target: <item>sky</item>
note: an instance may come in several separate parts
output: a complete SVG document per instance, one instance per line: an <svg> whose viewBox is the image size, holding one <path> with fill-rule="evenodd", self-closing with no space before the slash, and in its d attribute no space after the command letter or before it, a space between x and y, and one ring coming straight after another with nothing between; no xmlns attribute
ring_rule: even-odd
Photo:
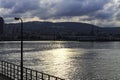
<svg viewBox="0 0 120 80"><path fill-rule="evenodd" d="M43 21L60 22L80 22L92 24L97 25L103 27L120 27L120 0L0 0L0 16L2 16L5 20L6 23L15 22L14 17L22 17L23 21L27 22L28 21Z"/></svg>

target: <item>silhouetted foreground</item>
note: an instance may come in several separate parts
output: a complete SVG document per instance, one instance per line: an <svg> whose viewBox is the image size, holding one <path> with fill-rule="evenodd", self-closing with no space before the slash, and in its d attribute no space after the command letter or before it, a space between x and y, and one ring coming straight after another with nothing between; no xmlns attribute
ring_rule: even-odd
<svg viewBox="0 0 120 80"><path fill-rule="evenodd" d="M2 79L0 79L1 80L20 80L21 76L21 70L19 69L21 69L19 65L16 65L12 63L9 63L5 61L0 61L0 78L4 78ZM23 69L23 73L24 77L23 75L23 80L64 80L66 79L62 79L58 77L47 74L42 72L38 72L38 71L27 68L24 67Z"/></svg>
<svg viewBox="0 0 120 80"><path fill-rule="evenodd" d="M0 80L14 80L10 78L5 76L2 74L0 74Z"/></svg>

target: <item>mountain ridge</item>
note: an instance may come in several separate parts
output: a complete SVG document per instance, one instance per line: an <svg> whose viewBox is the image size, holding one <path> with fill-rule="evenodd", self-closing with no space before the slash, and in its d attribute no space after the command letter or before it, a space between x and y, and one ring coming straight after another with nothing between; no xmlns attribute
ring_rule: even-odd
<svg viewBox="0 0 120 80"><path fill-rule="evenodd" d="M120 35L120 28L118 27L101 27L94 25L85 23L73 22L54 22L56 23L52 22L44 22L34 21L32 22L27 22L23 23L23 31L26 38L28 38L28 36L31 37L40 38L41 36L45 36L50 37L57 36L61 37L59 36L70 36L68 37L73 36L100 36L104 37L104 36L108 37L112 36L112 37L116 36L119 37ZM6 36L7 38L9 34L12 37L17 36L17 37L19 36L20 38L20 23L12 23L10 24L6 24L4 30L4 32L5 30L4 35L8 35Z"/></svg>

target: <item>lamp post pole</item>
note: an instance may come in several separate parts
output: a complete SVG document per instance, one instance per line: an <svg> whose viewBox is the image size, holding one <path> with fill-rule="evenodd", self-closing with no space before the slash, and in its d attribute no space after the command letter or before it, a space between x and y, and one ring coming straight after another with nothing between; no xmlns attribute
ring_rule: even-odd
<svg viewBox="0 0 120 80"><path fill-rule="evenodd" d="M21 80L23 80L23 22L22 18L19 18L15 17L15 20L20 20L21 22L21 65L20 63L21 69Z"/></svg>

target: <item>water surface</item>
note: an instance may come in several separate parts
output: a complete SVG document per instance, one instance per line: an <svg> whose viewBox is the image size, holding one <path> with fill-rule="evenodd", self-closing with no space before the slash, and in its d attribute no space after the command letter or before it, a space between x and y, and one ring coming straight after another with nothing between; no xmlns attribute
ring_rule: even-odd
<svg viewBox="0 0 120 80"><path fill-rule="evenodd" d="M67 80L119 80L120 78L120 42L84 42L58 41L27 41L25 42L24 43L24 66L37 70L42 71L49 74L54 75L59 77L64 78ZM13 41L11 42L0 42L0 59L15 63L15 64L19 64L20 60L20 42L17 42Z"/></svg>

